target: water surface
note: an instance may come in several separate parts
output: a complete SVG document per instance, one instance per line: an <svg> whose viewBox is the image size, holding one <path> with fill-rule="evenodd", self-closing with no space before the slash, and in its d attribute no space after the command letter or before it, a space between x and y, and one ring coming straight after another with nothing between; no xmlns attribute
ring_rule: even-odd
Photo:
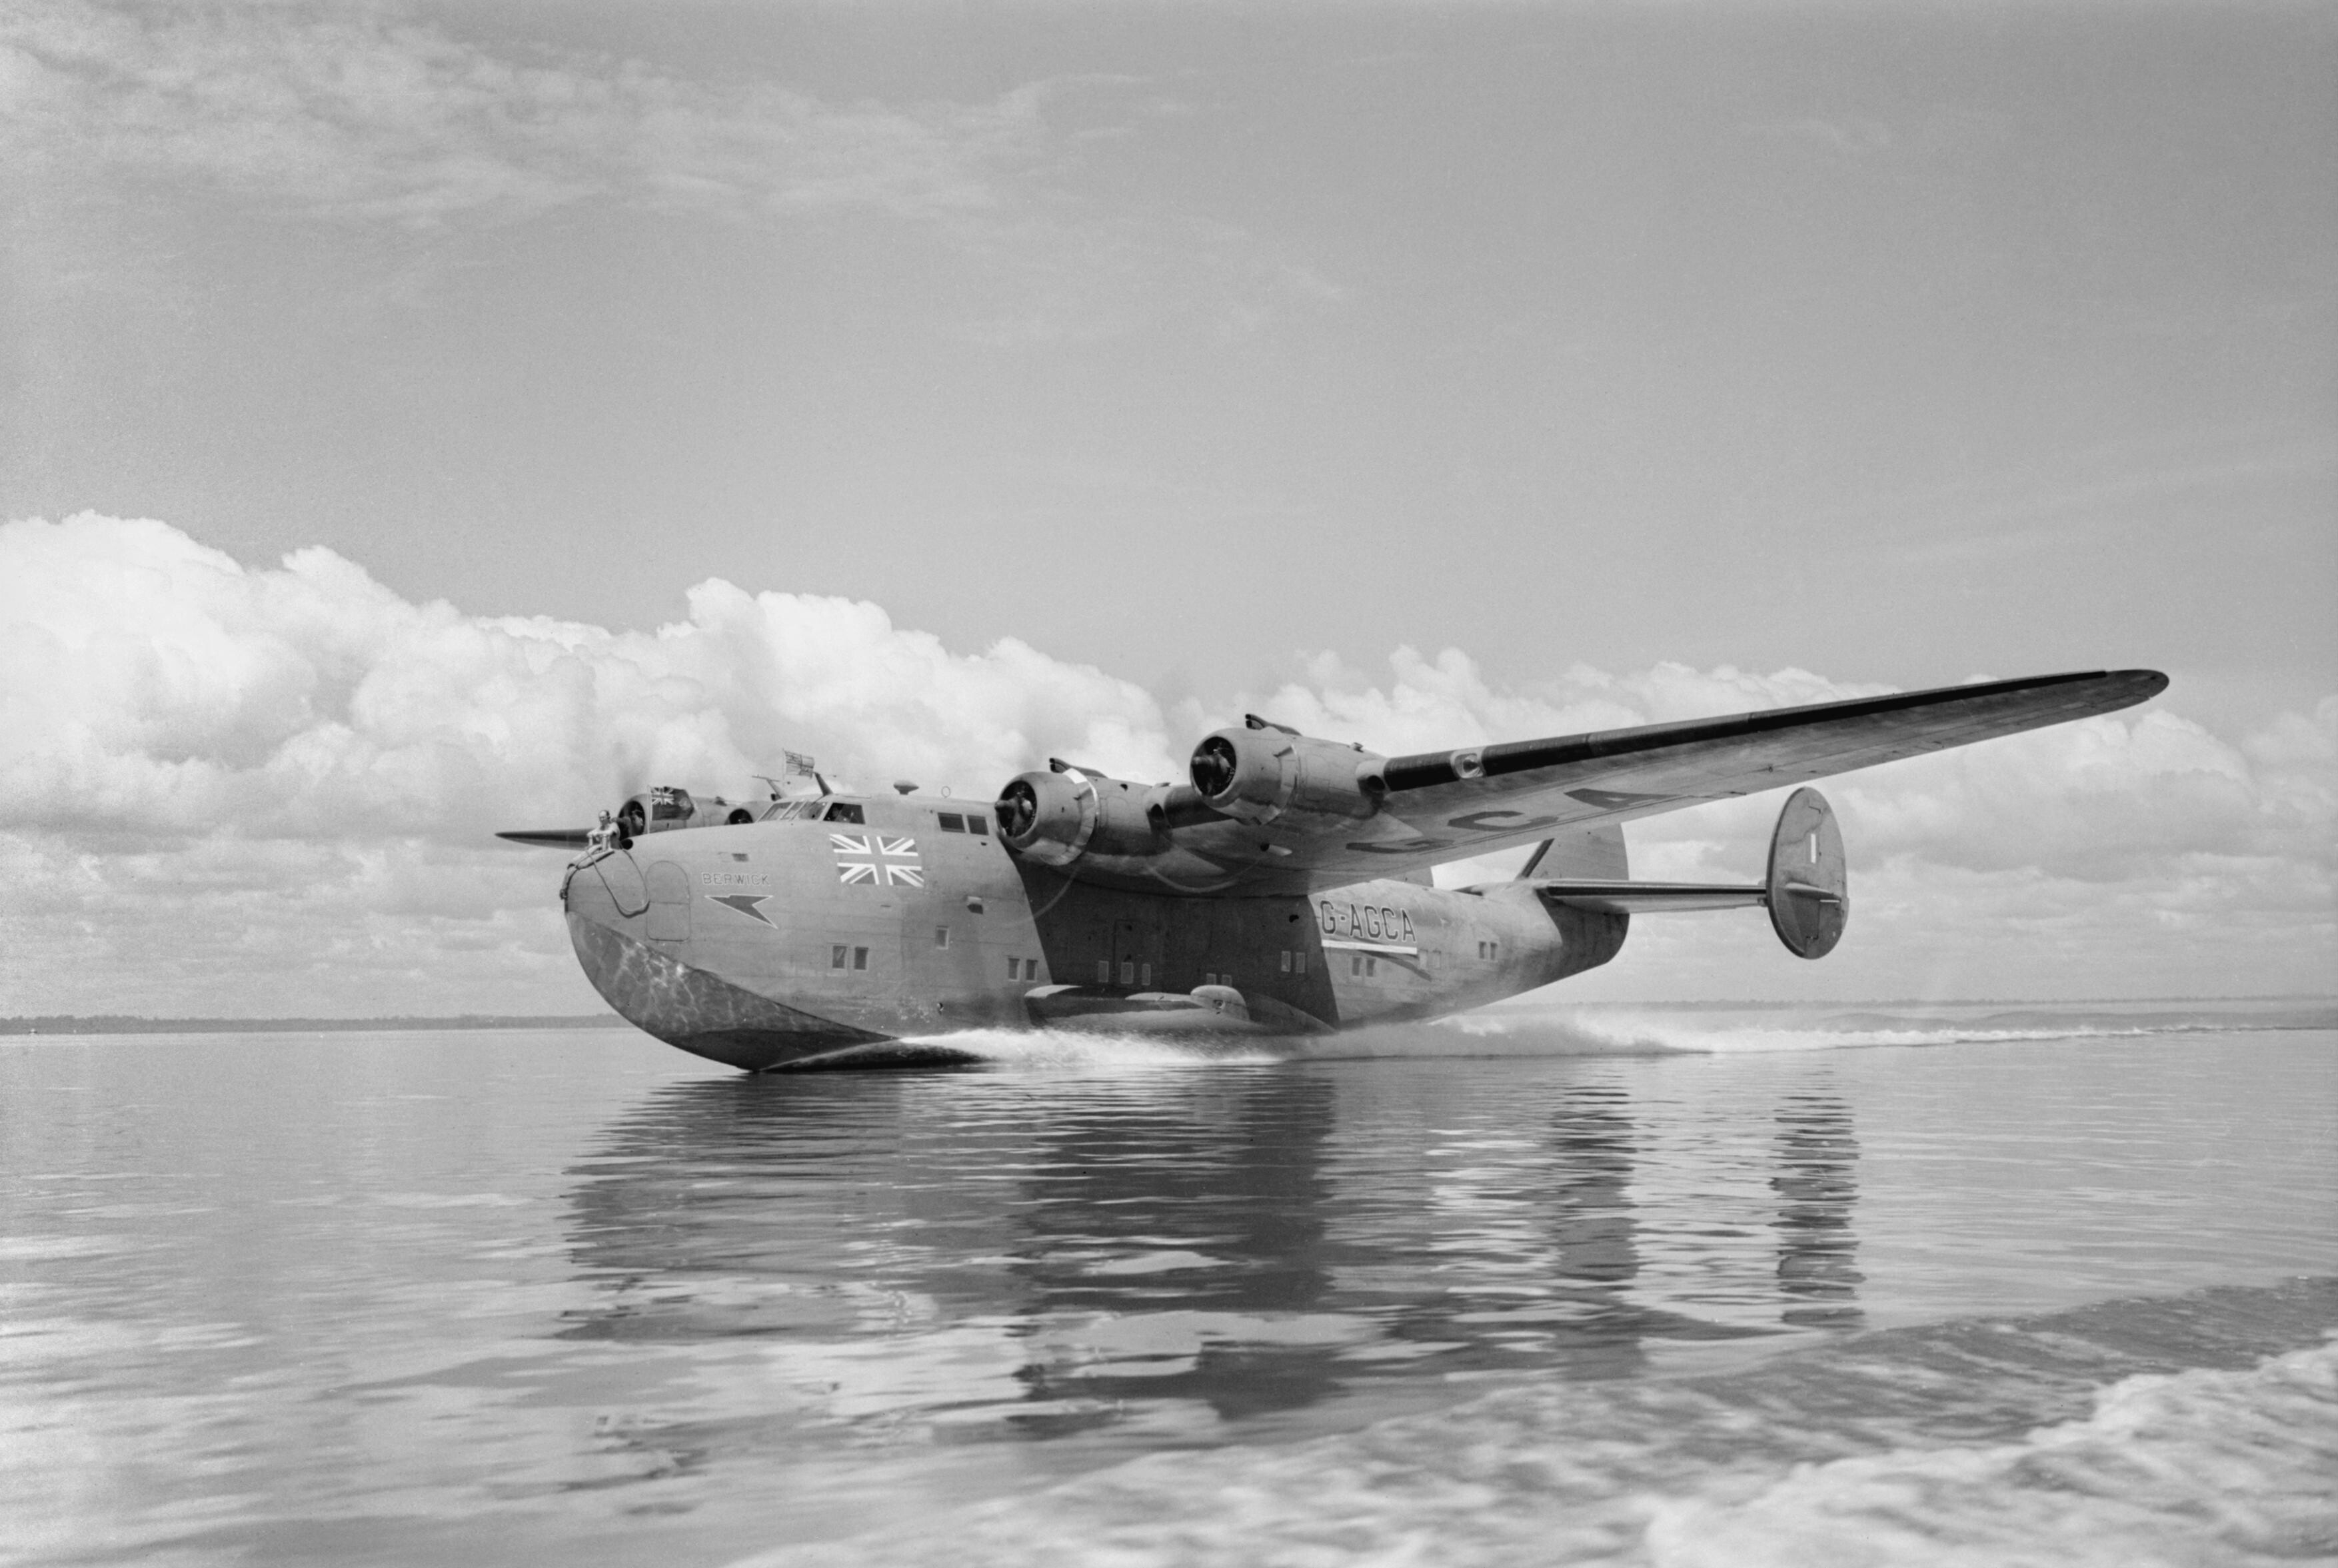
<svg viewBox="0 0 2338 1568"><path fill-rule="evenodd" d="M1 1043L0 1539L16 1562L613 1562L1015 1560L1092 1547L1137 1561L1429 1560L1791 1561L2008 1558L2016 1523L2034 1561L2244 1561L2338 1553L2338 1034L2282 1013L1975 1008L1758 1015L1512 1012L1343 1043L1337 1061L1182 1053L1098 1040L996 1037L977 1070L741 1078L623 1033L82 1037Z"/></svg>

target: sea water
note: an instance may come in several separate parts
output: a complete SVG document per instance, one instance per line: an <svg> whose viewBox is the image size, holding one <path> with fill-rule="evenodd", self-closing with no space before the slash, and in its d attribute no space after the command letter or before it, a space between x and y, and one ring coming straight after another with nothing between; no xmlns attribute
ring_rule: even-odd
<svg viewBox="0 0 2338 1568"><path fill-rule="evenodd" d="M1174 1049L1085 1036L979 1036L965 1069L742 1078L620 1032L8 1038L0 1052L0 1560L15 1563L2202 1563L2338 1561L2338 1034L2327 1008L2128 1004L1716 1011L1525 1007L1288 1050Z"/></svg>

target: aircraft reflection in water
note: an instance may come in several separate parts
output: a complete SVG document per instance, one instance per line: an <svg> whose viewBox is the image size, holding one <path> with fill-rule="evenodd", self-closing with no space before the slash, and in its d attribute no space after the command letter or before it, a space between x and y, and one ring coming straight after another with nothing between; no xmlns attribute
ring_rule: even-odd
<svg viewBox="0 0 2338 1568"><path fill-rule="evenodd" d="M1164 1425L1306 1407L1340 1394L1421 1398L1421 1390L1538 1367L1583 1377L1629 1372L1662 1344L1732 1339L1856 1322L1855 1142L1846 1104L1819 1087L1641 1118L1614 1063L1547 1062L1458 1091L1445 1064L1423 1060L1334 1070L1240 1066L1108 1078L839 1075L794 1082L698 1081L660 1091L575 1171L574 1256L604 1298L571 1334L756 1348L782 1389L762 1387L742 1421L955 1423L1037 1436L1134 1422L1157 1438Z"/></svg>
<svg viewBox="0 0 2338 1568"><path fill-rule="evenodd" d="M1851 1165L1857 1152L1848 1107L1830 1095L1792 1095L1778 1114L1777 1173L1770 1183L1780 1197L1778 1278L1782 1292L1796 1303L1783 1314L1786 1323L1807 1326L1841 1327L1857 1323L1861 1315L1854 1302L1861 1276L1855 1266L1856 1241L1850 1230L1849 1211L1854 1193Z"/></svg>
<svg viewBox="0 0 2338 1568"><path fill-rule="evenodd" d="M1805 959L1832 951L1850 915L1842 840L1825 800L1801 788L1784 800L1760 884L1664 884L1630 879L1623 822L2124 708L2158 693L2164 675L2130 671L2028 678L1615 731L1385 757L1255 718L1203 739L1183 783L1140 784L1060 760L1009 781L993 807L976 810L898 785L899 798L818 794L750 808L665 787L630 800L600 828L505 833L506 838L583 849L560 887L573 944L588 977L620 1014L658 1039L741 1068L875 1063L948 1052L894 1044L966 1029L1051 1025L1176 1034L1307 1035L1441 1015L1519 994L1611 960L1636 913L1763 906L1783 946ZM1435 865L1532 844L1535 854L1515 880L1449 890L1429 885Z"/></svg>

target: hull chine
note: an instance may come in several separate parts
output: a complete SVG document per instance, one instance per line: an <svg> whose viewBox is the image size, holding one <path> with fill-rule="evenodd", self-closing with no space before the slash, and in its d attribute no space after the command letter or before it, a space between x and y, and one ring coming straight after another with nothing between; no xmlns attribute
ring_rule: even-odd
<svg viewBox="0 0 2338 1568"><path fill-rule="evenodd" d="M794 1008L747 990L655 950L653 946L573 912L567 916L572 942L584 970L597 990L620 1014L652 1036L691 1054L749 1071L764 1071L859 1047L884 1044L893 1038Z"/></svg>

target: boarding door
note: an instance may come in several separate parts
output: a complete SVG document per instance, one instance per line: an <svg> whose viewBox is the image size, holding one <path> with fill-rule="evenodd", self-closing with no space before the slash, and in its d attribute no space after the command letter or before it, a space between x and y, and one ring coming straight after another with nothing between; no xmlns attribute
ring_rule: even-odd
<svg viewBox="0 0 2338 1568"><path fill-rule="evenodd" d="M1124 920L1114 923L1112 983L1122 988L1151 990L1163 982L1155 975L1161 962L1159 933L1144 923Z"/></svg>

